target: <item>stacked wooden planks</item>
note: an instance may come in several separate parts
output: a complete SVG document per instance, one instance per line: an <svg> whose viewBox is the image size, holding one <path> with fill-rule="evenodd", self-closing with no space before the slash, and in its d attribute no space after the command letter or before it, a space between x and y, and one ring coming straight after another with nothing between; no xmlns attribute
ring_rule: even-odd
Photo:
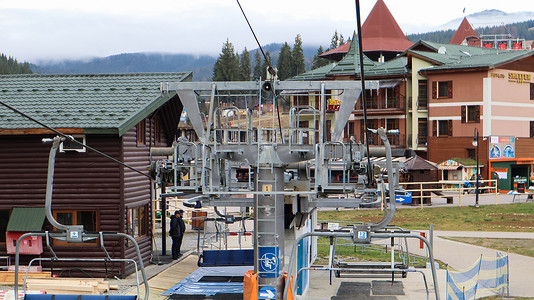
<svg viewBox="0 0 534 300"><path fill-rule="evenodd" d="M15 273L14 271L0 271L0 285L14 285ZM28 278L50 278L51 276L51 272L32 272L28 273ZM19 272L18 277L18 285L22 285L25 276L25 272Z"/></svg>
<svg viewBox="0 0 534 300"><path fill-rule="evenodd" d="M112 285L100 278L29 278L26 283L26 289L34 291L46 291L47 294L61 294L84 295L100 295L114 289L118 289L118 286Z"/></svg>

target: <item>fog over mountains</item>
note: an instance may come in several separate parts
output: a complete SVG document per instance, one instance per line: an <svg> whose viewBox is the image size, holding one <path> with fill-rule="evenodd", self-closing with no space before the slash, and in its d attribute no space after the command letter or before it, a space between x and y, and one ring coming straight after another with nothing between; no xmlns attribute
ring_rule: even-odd
<svg viewBox="0 0 534 300"><path fill-rule="evenodd" d="M474 28L490 27L522 22L530 20L534 20L534 11L522 12L508 13L498 10L493 9L489 10L486 10L468 15L466 16L468 20ZM462 21L464 17L460 17L435 28L432 28L433 31L442 30L457 29Z"/></svg>
<svg viewBox="0 0 534 300"><path fill-rule="evenodd" d="M33 73L56 74L105 73L161 72L175 72L192 71L194 81L211 81L213 65L218 60L216 56L188 54L184 53L179 54L165 53L124 53L106 57L81 60L66 60L60 61L38 62L31 65ZM534 12L524 12L508 13L497 10L487 10L466 16L475 29L487 27L501 26L530 20L534 20ZM438 27L430 29L426 26L421 32L456 30L464 18L460 17ZM304 40L303 46L305 59L308 70L314 55L318 52L319 45L307 45ZM265 51L270 51L275 67L277 62L279 51L284 41L263 46ZM249 49L252 65L254 62L254 55L257 49ZM329 41L325 41L324 50L328 47ZM528 26L532 28L534 33L534 22ZM243 49L235 49L241 53Z"/></svg>

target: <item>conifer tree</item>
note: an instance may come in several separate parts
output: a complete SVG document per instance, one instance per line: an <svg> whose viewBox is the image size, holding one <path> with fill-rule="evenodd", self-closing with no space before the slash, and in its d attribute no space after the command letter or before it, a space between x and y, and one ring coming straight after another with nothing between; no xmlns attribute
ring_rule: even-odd
<svg viewBox="0 0 534 300"><path fill-rule="evenodd" d="M291 77L304 73L306 68L304 58L302 43L301 35L299 33L295 38L295 42L292 50L291 57L292 68L291 69Z"/></svg>
<svg viewBox="0 0 534 300"><path fill-rule="evenodd" d="M263 80L266 80L267 78L267 70L272 61L271 55L269 51L268 50L265 54L266 58L263 62L262 67L261 73L263 75L261 76Z"/></svg>
<svg viewBox="0 0 534 300"><path fill-rule="evenodd" d="M291 49L287 42L285 42L280 51L277 67L278 69L278 79L281 80L285 80L291 77L293 64L292 63L292 56Z"/></svg>
<svg viewBox="0 0 534 300"><path fill-rule="evenodd" d="M332 37L330 46L328 50L334 49L338 47L339 45L339 38L337 30L336 30L333 36Z"/></svg>
<svg viewBox="0 0 534 300"><path fill-rule="evenodd" d="M0 74L31 74L33 73L30 68L29 62L19 63L18 62L15 58L6 56L5 54L1 53L0 56Z"/></svg>
<svg viewBox="0 0 534 300"><path fill-rule="evenodd" d="M251 77L251 68L250 55L246 47L245 47L241 54L239 62L240 66L240 80L245 81L250 81Z"/></svg>
<svg viewBox="0 0 534 300"><path fill-rule="evenodd" d="M239 63L239 59L237 54L235 53L233 44L228 40L223 44L222 51L217 60L214 66L213 71L213 81L238 81L240 77Z"/></svg>
<svg viewBox="0 0 534 300"><path fill-rule="evenodd" d="M324 52L322 46L320 46L317 51L316 55L314 55L311 68L312 70L326 65L330 62L326 59L320 57L319 55L323 54Z"/></svg>
<svg viewBox="0 0 534 300"><path fill-rule="evenodd" d="M262 57L258 50L257 50L255 54L254 61L255 62L254 67L253 78L254 80L265 79L265 78L263 75L263 68Z"/></svg>

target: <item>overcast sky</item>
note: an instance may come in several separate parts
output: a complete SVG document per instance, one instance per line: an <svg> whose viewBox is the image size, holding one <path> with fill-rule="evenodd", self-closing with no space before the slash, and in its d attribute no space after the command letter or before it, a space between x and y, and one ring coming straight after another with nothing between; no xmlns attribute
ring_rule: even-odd
<svg viewBox="0 0 534 300"><path fill-rule="evenodd" d="M44 59L82 58L134 52L156 52L206 54L216 55L220 52L223 42L229 39L240 53L245 48L256 49L256 43L235 0L93 0L89 1L73 0L0 0L0 51L21 61L37 62ZM356 27L355 0L350 0L239 0L262 45L275 42L287 42L292 44L296 35L301 34L303 42L307 44L328 46L335 30L347 37L351 36ZM448 0L444 1L412 0L385 0L386 4L405 33L425 32L434 27L463 16L469 14L488 9L498 9L506 12L533 11L534 7L532 0ZM362 21L367 17L376 0L361 0Z"/></svg>

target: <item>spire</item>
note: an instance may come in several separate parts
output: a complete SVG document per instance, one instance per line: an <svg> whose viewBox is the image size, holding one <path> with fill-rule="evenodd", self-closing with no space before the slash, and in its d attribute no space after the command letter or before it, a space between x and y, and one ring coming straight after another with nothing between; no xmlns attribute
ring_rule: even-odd
<svg viewBox="0 0 534 300"><path fill-rule="evenodd" d="M459 27L450 41L449 44L463 45L476 46L481 46L480 41L476 33L465 16Z"/></svg>
<svg viewBox="0 0 534 300"><path fill-rule="evenodd" d="M386 5L383 0L378 0L366 20L362 26L363 50L366 51L380 51L403 52L414 44L407 39L401 28L399 26Z"/></svg>

